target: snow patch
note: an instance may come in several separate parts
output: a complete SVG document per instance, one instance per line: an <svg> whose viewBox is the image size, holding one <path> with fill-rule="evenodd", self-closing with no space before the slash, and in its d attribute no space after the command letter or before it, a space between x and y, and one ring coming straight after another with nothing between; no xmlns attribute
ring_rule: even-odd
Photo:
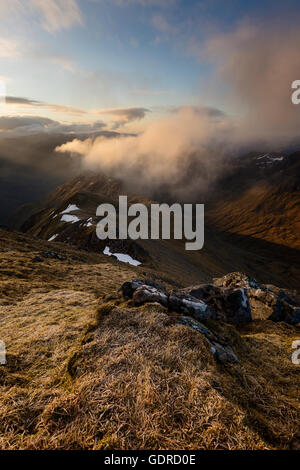
<svg viewBox="0 0 300 470"><path fill-rule="evenodd" d="M137 266L141 265L141 262L138 261L133 259L132 257L126 254L120 253L112 253L110 252L110 248L107 246L106 246L103 252L104 255L112 256L113 254L116 258L117 256L118 261L125 262L123 263L128 263L132 265Z"/></svg>
<svg viewBox="0 0 300 470"><path fill-rule="evenodd" d="M256 160L262 160L257 163L258 166L262 168L266 165L271 165L275 162L284 160L284 157L282 156L279 157L273 156L269 154L264 154L264 155L257 157L256 156Z"/></svg>
<svg viewBox="0 0 300 470"><path fill-rule="evenodd" d="M88 227L93 226L92 220L93 220L91 216L88 220L87 218L87 221L86 226Z"/></svg>
<svg viewBox="0 0 300 470"><path fill-rule="evenodd" d="M79 210L81 209L79 208L74 204L69 204L67 208L63 211L62 210L61 214L67 214L74 211Z"/></svg>
<svg viewBox="0 0 300 470"><path fill-rule="evenodd" d="M50 239L49 237L48 241L52 241L59 235L57 234L53 235Z"/></svg>
<svg viewBox="0 0 300 470"><path fill-rule="evenodd" d="M80 220L77 216L68 214L64 214L61 218L60 220L66 222L74 223L80 221Z"/></svg>

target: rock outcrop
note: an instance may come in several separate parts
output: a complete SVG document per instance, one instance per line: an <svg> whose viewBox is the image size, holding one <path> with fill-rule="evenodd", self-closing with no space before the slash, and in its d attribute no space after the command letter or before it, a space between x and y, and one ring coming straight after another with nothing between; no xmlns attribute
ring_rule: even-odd
<svg viewBox="0 0 300 470"><path fill-rule="evenodd" d="M132 298L134 293L136 289L144 285L145 286L149 286L154 288L160 291L165 293L167 292L164 286L161 284L151 280L140 280L134 279L134 280L126 282L121 286L121 290L124 297L130 299Z"/></svg>
<svg viewBox="0 0 300 470"><path fill-rule="evenodd" d="M209 319L216 319L217 317L215 310L202 301L182 291L173 291L169 294L164 287L159 283L149 280L135 280L124 283L121 288L122 293L125 298L132 299L135 305L139 306L146 303L153 302L157 302L172 311L193 317L201 322Z"/></svg>
<svg viewBox="0 0 300 470"><path fill-rule="evenodd" d="M204 336L210 347L210 351L217 362L224 363L235 363L240 362L229 345L223 340L219 338L206 326L202 323L210 319L217 320L217 311L202 300L182 290L174 291L168 293L164 286L156 282L149 280L139 280L135 279L129 282L126 282L122 285L121 290L124 297L132 300L135 306L140 306L147 303L158 303L172 311L182 315L177 318L177 323L193 329Z"/></svg>
<svg viewBox="0 0 300 470"><path fill-rule="evenodd" d="M249 277L244 274L237 272L231 273L221 278L214 279L215 285L221 288L242 288L248 291L247 292L254 318L265 319L271 320L275 322L284 322L292 325L296 325L300 323L300 299L294 294L288 293L273 286L266 285L259 283L254 279Z"/></svg>
<svg viewBox="0 0 300 470"><path fill-rule="evenodd" d="M190 316L200 321L214 320L218 319L238 326L252 321L250 304L248 298L247 289L241 288L225 288L207 284L174 291L169 294L161 284L147 280L132 280L134 281L124 283L121 289L124 297L133 299L135 305L140 305L150 302L159 302L170 310L181 314Z"/></svg>
<svg viewBox="0 0 300 470"><path fill-rule="evenodd" d="M221 278L214 279L214 284L203 284L182 289L174 290L169 293L162 284L149 280L140 280L136 279L124 283L121 288L122 294L126 299L132 299L134 306L140 306L147 303L159 303L170 311L178 314L177 319L178 323L193 329L204 336L216 361L223 363L237 363L239 360L229 345L208 328L204 323L210 320L218 320L239 327L252 321L252 308L264 310L267 319L277 322L282 321L294 325L300 323L300 305L297 300L278 288L261 284L242 273L231 273Z"/></svg>
<svg viewBox="0 0 300 470"><path fill-rule="evenodd" d="M178 313L182 313L190 316L200 321L205 321L209 319L216 320L216 311L201 300L200 300L193 296L180 291L172 291L168 299L168 308Z"/></svg>
<svg viewBox="0 0 300 470"><path fill-rule="evenodd" d="M198 299L204 302L216 312L216 318L235 325L241 325L252 321L252 316L249 302L247 289L241 287L233 288L220 287L212 284L202 284L204 285L195 286L181 290L183 293Z"/></svg>
<svg viewBox="0 0 300 470"><path fill-rule="evenodd" d="M166 307L168 306L168 299L169 297L167 293L158 289L155 287L147 285L141 285L135 290L132 297L134 302L136 306L142 305L146 303L153 302L157 302Z"/></svg>
<svg viewBox="0 0 300 470"><path fill-rule="evenodd" d="M210 345L211 351L216 361L223 363L227 363L229 362L236 363L240 362L230 346L225 342L221 340L212 332L204 325L192 318L183 316L179 318L178 323L189 327L195 330L204 335L207 341Z"/></svg>
<svg viewBox="0 0 300 470"><path fill-rule="evenodd" d="M214 284L203 284L182 289L175 290L168 293L166 289L162 284L149 280L134 280L124 283L121 289L124 297L133 300L136 306L151 302L158 302L171 311L193 318L201 322L209 320L218 320L238 326L244 325L255 319L267 319L276 322L285 322L292 325L300 324L300 300L297 296L274 286L264 285L242 273L234 272L223 277L214 279Z"/></svg>
<svg viewBox="0 0 300 470"><path fill-rule="evenodd" d="M280 291L274 306L273 312L269 318L271 320L278 322L282 321L292 325L296 325L300 323L300 307L296 307L293 303L289 296L282 291Z"/></svg>

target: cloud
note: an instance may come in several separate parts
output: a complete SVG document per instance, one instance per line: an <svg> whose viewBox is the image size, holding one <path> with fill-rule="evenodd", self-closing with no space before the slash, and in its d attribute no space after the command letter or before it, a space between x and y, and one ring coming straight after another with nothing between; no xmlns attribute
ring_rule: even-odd
<svg viewBox="0 0 300 470"><path fill-rule="evenodd" d="M150 110L145 108L137 107L129 107L127 108L116 108L97 110L92 111L96 114L101 114L110 116L114 117L115 127L126 124L130 122L143 119Z"/></svg>
<svg viewBox="0 0 300 470"><path fill-rule="evenodd" d="M50 54L45 54L43 58L47 59L54 64L57 65L70 72L75 73L76 69L74 62L69 58L63 55L48 53Z"/></svg>
<svg viewBox="0 0 300 470"><path fill-rule="evenodd" d="M134 187L136 191L153 196L164 191L177 197L186 197L190 194L207 190L212 182L214 182L220 173L226 148L227 135L231 128L231 121L216 111L213 113L191 107L183 107L164 119L150 123L144 132L137 136L121 136L116 139L91 138L83 141L77 139L57 147L56 151L62 153L69 153L82 156L85 166L102 172L108 175L121 179L129 185ZM218 113L218 119L214 118Z"/></svg>
<svg viewBox="0 0 300 470"><path fill-rule="evenodd" d="M24 97L6 96L5 101L7 105L16 105L32 107L45 108L53 112L61 113L76 114L86 114L86 111L80 108L70 106L54 104L45 103L43 102L30 99Z"/></svg>
<svg viewBox="0 0 300 470"><path fill-rule="evenodd" d="M18 39L12 39L0 37L0 57L5 58L13 59L17 59L22 56L23 57L32 58L40 60L47 60L57 66L61 67L65 70L74 73L76 72L76 66L73 60L69 57L63 54L51 51L46 47L40 44L38 47L34 46L26 41L22 41Z"/></svg>
<svg viewBox="0 0 300 470"><path fill-rule="evenodd" d="M53 33L65 29L69 29L74 26L81 26L83 23L83 16L78 4L77 0L0 0L0 12L2 20L8 17L15 18L18 16L24 18L34 15L37 15L43 28L49 32Z"/></svg>
<svg viewBox="0 0 300 470"><path fill-rule="evenodd" d="M112 118L114 128L116 129L121 126L134 121L143 119L147 113L152 112L148 109L139 107L117 108L112 108L88 111L84 109L65 105L51 104L24 97L5 96L5 105L15 105L20 107L37 108L42 108L57 113L64 113L74 115L82 115L87 114L109 116Z"/></svg>
<svg viewBox="0 0 300 470"><path fill-rule="evenodd" d="M89 124L83 123L71 123L73 124L64 123L40 116L0 116L0 137L9 136L18 136L44 133L53 134L96 134L103 131L107 125L101 121L97 121Z"/></svg>
<svg viewBox="0 0 300 470"><path fill-rule="evenodd" d="M38 101L33 100L22 97L7 96L6 99L6 104L18 104L34 106L42 104Z"/></svg>
<svg viewBox="0 0 300 470"><path fill-rule="evenodd" d="M285 145L294 138L299 138L300 132L300 109L291 103L291 84L294 80L299 78L300 62L299 48L300 38L299 26L291 21L287 24L283 21L279 24L272 22L252 25L244 23L231 33L218 35L207 42L204 50L199 51L200 60L207 59L213 63L217 70L216 85L225 90L231 102L240 108L241 118L239 122L239 139L250 142L261 141L267 143L273 143L274 147Z"/></svg>
<svg viewBox="0 0 300 470"><path fill-rule="evenodd" d="M27 46L26 54L30 56L39 61L43 60L47 60L53 64L62 68L67 71L74 73L77 72L77 67L72 58L60 53L54 52L45 45L41 44L37 46Z"/></svg>
<svg viewBox="0 0 300 470"><path fill-rule="evenodd" d="M121 126L131 122L143 119L150 110L145 108L139 107L117 108L112 108L88 111L90 110L70 106L55 104L51 104L24 97L6 96L5 99L5 104L8 106L18 106L18 110L21 108L44 109L56 113L63 113L73 115L84 115L88 114L96 116L102 115L111 117L113 129L117 129Z"/></svg>
<svg viewBox="0 0 300 470"><path fill-rule="evenodd" d="M98 1L114 3L115 4L122 7L133 5L138 5L146 7L157 7L164 8L173 6L179 2L179 0L98 0Z"/></svg>
<svg viewBox="0 0 300 470"><path fill-rule="evenodd" d="M76 0L30 0L31 5L33 9L37 10L40 14L41 18L41 23L44 29L50 32L56 32L63 29L68 29L74 26L83 25L83 18L80 9Z"/></svg>
<svg viewBox="0 0 300 470"><path fill-rule="evenodd" d="M28 116L0 116L0 131L10 131L18 129L27 127L28 128L33 128L33 127L41 129L53 124L56 121L46 118L42 117Z"/></svg>
<svg viewBox="0 0 300 470"><path fill-rule="evenodd" d="M3 83L1 84L5 83L5 84L11 81L12 79L9 77L4 75L0 75L0 84Z"/></svg>
<svg viewBox="0 0 300 470"><path fill-rule="evenodd" d="M20 46L18 42L18 41L1 37L0 38L0 57L9 58L14 58L19 56L20 54Z"/></svg>
<svg viewBox="0 0 300 470"><path fill-rule="evenodd" d="M215 120L224 119L227 117L225 112L219 109L213 107L203 106L195 106L185 105L187 106L173 107L169 110L173 113L177 113L183 110L191 110L196 114L206 119Z"/></svg>
<svg viewBox="0 0 300 470"><path fill-rule="evenodd" d="M160 90L142 89L131 90L131 94L136 95L143 95L156 96L170 94L173 92L170 90Z"/></svg>
<svg viewBox="0 0 300 470"><path fill-rule="evenodd" d="M0 0L0 14L2 19L8 16L9 15L14 15L14 16L21 12L26 10L24 6L20 0L12 0L8 1L6 0Z"/></svg>
<svg viewBox="0 0 300 470"><path fill-rule="evenodd" d="M160 14L157 14L152 17L152 24L158 31L167 35L176 33L177 30L175 26L171 25L164 16Z"/></svg>

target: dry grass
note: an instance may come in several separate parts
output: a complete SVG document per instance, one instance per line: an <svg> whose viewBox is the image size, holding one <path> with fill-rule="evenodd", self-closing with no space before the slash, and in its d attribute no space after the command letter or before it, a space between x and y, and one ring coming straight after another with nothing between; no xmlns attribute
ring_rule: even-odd
<svg viewBox="0 0 300 470"><path fill-rule="evenodd" d="M42 263L33 263L32 258L46 243L33 240L17 240L12 237L2 241L0 291L2 295L0 310L0 337L7 343L8 365L0 367L0 449L266 449L299 447L300 437L299 368L291 363L291 342L299 336L299 328L259 320L240 332L227 325L216 323L209 325L217 334L226 338L240 359L240 364L223 366L216 364L202 335L184 326L179 326L164 308L154 304L138 308L117 298L104 304L103 297L113 294L124 280L136 276L139 271L102 256L77 251L58 244L65 257L65 261L47 260Z"/></svg>
<svg viewBox="0 0 300 470"><path fill-rule="evenodd" d="M241 360L241 364L222 367L215 364L208 346L202 336L187 327L177 325L163 308L153 304L139 309L110 302L99 309L96 322L91 317L89 307L75 324L75 310L66 311L66 317L73 320L65 327L63 336L48 335L47 347L43 347L41 331L37 332L41 342L38 348L40 360L32 354L27 357L27 375L26 362L17 366L17 371L6 375L16 378L16 383L4 385L1 410L2 421L6 425L1 430L0 448L53 449L255 449L289 448L299 444L299 370L290 362L290 345L295 336L295 328L263 322L259 326L255 324L241 335L227 325L215 325L215 330L229 341ZM28 337L27 349L36 346ZM47 358L47 352L52 351L51 359Z"/></svg>

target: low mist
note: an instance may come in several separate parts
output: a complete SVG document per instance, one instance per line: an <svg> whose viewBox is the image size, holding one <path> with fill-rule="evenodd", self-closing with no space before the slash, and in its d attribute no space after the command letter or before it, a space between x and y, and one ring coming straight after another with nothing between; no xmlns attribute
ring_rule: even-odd
<svg viewBox="0 0 300 470"><path fill-rule="evenodd" d="M178 196L195 191L194 184L203 191L207 190L210 182L214 180L221 169L221 164L224 153L222 146L232 125L217 110L186 107L179 110L164 119L152 122L143 133L137 136L122 136L116 139L106 139L99 137L94 140L90 138L83 141L77 139L57 147L56 151L62 153L69 152L74 155L82 155L85 168L98 170L106 174L123 180L137 191L153 195L159 193L171 191L173 195ZM197 179L191 177L187 185L182 186L185 179L194 163L197 163ZM218 134L219 143L215 140Z"/></svg>

